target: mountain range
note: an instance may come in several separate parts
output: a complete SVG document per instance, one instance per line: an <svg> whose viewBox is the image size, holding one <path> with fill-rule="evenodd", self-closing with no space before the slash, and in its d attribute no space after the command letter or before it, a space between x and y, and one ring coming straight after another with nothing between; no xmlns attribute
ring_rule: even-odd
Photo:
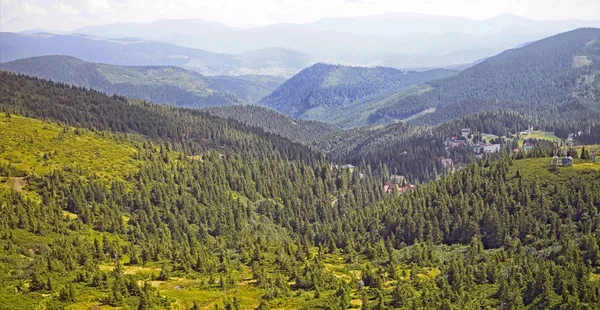
<svg viewBox="0 0 600 310"><path fill-rule="evenodd" d="M426 83L430 90L418 95L403 98L378 111L373 118L385 118L402 119L417 115L425 111L436 111L416 119L417 122L434 123L482 111L509 109L514 110L541 109L558 104L571 99L580 101L600 109L598 92L600 84L600 28L582 28L543 39L516 49L511 49L488 59L451 77Z"/></svg>
<svg viewBox="0 0 600 310"><path fill-rule="evenodd" d="M257 49L280 47L309 54L319 61L361 66L392 66L398 68L442 67L475 62L521 44L580 27L600 27L600 21L538 21L507 14L484 20L471 20L466 18L405 13L393 13L383 15L343 18L327 18L313 23L301 24L279 24L250 28L236 28L217 23L193 19L183 20L160 20L152 23L116 24L80 28L72 32L110 38L137 37L223 53L237 54Z"/></svg>
<svg viewBox="0 0 600 310"><path fill-rule="evenodd" d="M267 48L238 55L218 53L192 48L188 48L171 44L151 41L138 38L130 38L110 39L86 35L80 35L41 33L11 33L1 32L0 37L0 63L28 57L55 55L63 55L72 56L87 61L117 65L134 66L177 66L196 71L206 75L267 75L285 77L289 77L314 62L310 56L305 54L280 48Z"/></svg>
<svg viewBox="0 0 600 310"><path fill-rule="evenodd" d="M179 106L200 108L245 103L255 103L278 111L296 119L323 121L343 128L403 121L433 124L484 111L509 110L528 110L561 105L567 100L577 100L592 108L597 108L598 97L598 78L600 30L595 28L582 28L523 45L484 60L477 64L460 72L450 70L406 71L383 67L357 67L319 63L305 69L286 81L268 76L204 76L197 73L173 67L147 66L118 66L85 62L74 58L57 56L26 59L0 65L2 69L113 93ZM304 58L294 53L281 53L279 49L268 49L263 51L245 53L245 58L255 62L274 61L300 64Z"/></svg>
<svg viewBox="0 0 600 310"><path fill-rule="evenodd" d="M204 76L199 73L172 66L120 66L88 62L69 56L43 56L22 59L0 64L0 69L33 76L54 81L97 90L110 94L117 94L182 107L199 108L246 103L255 103L274 89L280 84L280 79L268 76Z"/></svg>
<svg viewBox="0 0 600 310"><path fill-rule="evenodd" d="M284 83L271 94L261 100L259 104L275 109L290 116L329 122L344 127L371 124L382 124L400 121L434 124L461 117L465 115L485 111L508 110L528 110L560 105L569 100L576 100L598 109L600 74L600 28L582 28L543 39L499 54L457 73L449 70L434 70L422 72L395 71L388 68L358 68L318 64L302 71Z"/></svg>

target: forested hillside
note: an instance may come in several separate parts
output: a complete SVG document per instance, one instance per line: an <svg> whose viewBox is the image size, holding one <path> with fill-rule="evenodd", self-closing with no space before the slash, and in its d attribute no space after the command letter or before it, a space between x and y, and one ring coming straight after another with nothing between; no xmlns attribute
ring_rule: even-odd
<svg viewBox="0 0 600 310"><path fill-rule="evenodd" d="M0 1L0 27L16 32L31 27L60 30L115 21L128 22L80 28L76 33L53 34L30 29L19 33L0 32L0 310L517 310L600 310L600 28L582 28L537 41L544 33L593 25L598 21L537 21L505 14L484 21L406 13L326 19L305 25L300 22L331 12L335 15L399 8L410 4L343 1L333 4L291 0L267 6L254 2L211 5L181 1L81 1ZM580 6L562 17L591 15L591 3L562 3L544 3L556 10ZM194 16L213 16L219 23L192 19L134 23L136 19ZM449 62L463 68L462 72L444 69L413 71L406 69ZM483 10L478 3L463 3L468 15ZM228 26L219 22L260 24L265 26ZM405 67L401 70L376 65L385 63ZM550 11L524 13L550 17ZM502 7L484 8L488 15Z"/></svg>
<svg viewBox="0 0 600 310"><path fill-rule="evenodd" d="M452 158L457 165L473 162L475 157L472 151L462 148L447 149L445 143L448 138L459 135L462 128L470 128L473 132L490 134L500 137L504 136L510 138L505 140L502 147L506 153L517 147L515 139L518 133L532 126L541 130L556 134L560 139L567 139L570 134L581 132L576 138L578 144L600 144L600 110L575 102L569 102L547 110L521 112L509 111L487 112L469 115L433 126L418 126L408 123L401 123L384 126L371 126L335 132L319 140L318 148L326 152L332 161L362 165L368 165L377 170L385 169L390 172L406 176L410 180L414 181L418 180L423 181L431 180L445 174L446 170L439 158Z"/></svg>
<svg viewBox="0 0 600 310"><path fill-rule="evenodd" d="M67 56L43 56L22 59L0 64L0 69L82 87L90 88L110 94L116 94L182 107L198 108L246 103L255 103L279 85L275 80L264 77L245 78L227 77L206 77L198 73L175 67L166 67L160 66L144 67L119 66L96 63L85 62L79 59Z"/></svg>
<svg viewBox="0 0 600 310"><path fill-rule="evenodd" d="M265 75L248 75L228 76L214 76L210 77L210 87L220 92L233 93L244 102L251 104L256 104L261 99L269 94L278 87L286 80L284 77Z"/></svg>
<svg viewBox="0 0 600 310"><path fill-rule="evenodd" d="M199 110L176 108L148 103L144 101L132 100L118 96L108 96L102 93L72 86L38 80L40 79L0 71L0 103L5 110L23 115L42 119L47 117L72 125L82 126L87 128L131 134L138 134L153 139L171 143L174 147L195 154L209 150L227 150L254 154L258 156L271 156L292 159L303 158L309 160L319 157L306 148L274 134L266 133L262 129L248 126L232 120L225 120Z"/></svg>
<svg viewBox="0 0 600 310"><path fill-rule="evenodd" d="M451 75L455 72L448 70L434 70L423 72L408 72L391 68L379 67L368 68L364 67L352 67L319 63L304 70L285 82L271 94L261 100L259 104L276 110L293 117L317 120L329 117L329 114L343 111L349 115L353 113L353 108L345 109L359 99L391 89L399 90L415 84L419 84L434 79Z"/></svg>
<svg viewBox="0 0 600 310"><path fill-rule="evenodd" d="M495 163L485 161L401 196L383 196L378 178L345 169L331 169L328 161L289 161L268 157L256 157L250 152L220 154L212 151L190 157L184 152L144 138L106 132L0 113L0 173L1 229L0 301L8 310L43 307L47 309L103 307L109 309L270 309L292 308L307 309L454 309L508 308L525 309L596 308L600 299L600 253L598 239L600 203L600 167L587 160L577 160L574 167L549 168L549 158L503 159Z"/></svg>
<svg viewBox="0 0 600 310"><path fill-rule="evenodd" d="M373 115L373 120L384 118L403 119L432 108L437 110L414 120L419 123L437 123L465 115L483 111L509 110L531 110L540 111L561 105L570 98L592 102L596 109L600 108L597 95L599 91L597 83L600 66L600 28L585 28L553 36L530 44L523 47L506 51L461 72L455 76L430 82L431 90L417 95L402 98L393 104L380 110Z"/></svg>
<svg viewBox="0 0 600 310"><path fill-rule="evenodd" d="M341 131L337 126L320 122L303 120L294 120L289 117L277 112L263 107L250 105L236 105L234 106L206 109L210 113L222 117L236 120L247 125L261 128L268 132L290 139L292 141L311 146L321 149L321 146L316 146L333 133Z"/></svg>
<svg viewBox="0 0 600 310"><path fill-rule="evenodd" d="M459 120L445 123L435 127L419 127L405 123L376 127L366 127L335 132L321 140L319 147L328 153L328 158L336 162L350 163L356 165L370 166L376 173L402 175L412 182L425 182L446 174L446 169L440 160L442 158L452 158L456 165L472 163L476 158L472 151L465 148L446 149L445 140L460 133L461 128L471 128L475 131L493 134L499 136L509 135L529 126L531 119L514 113L495 113L477 115Z"/></svg>

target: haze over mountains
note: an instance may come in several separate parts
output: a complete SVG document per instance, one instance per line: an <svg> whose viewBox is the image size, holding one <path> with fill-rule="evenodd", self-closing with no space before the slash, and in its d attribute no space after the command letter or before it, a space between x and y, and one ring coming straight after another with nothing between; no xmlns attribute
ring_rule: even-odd
<svg viewBox="0 0 600 310"><path fill-rule="evenodd" d="M343 18L325 18L314 23L300 24L280 24L251 28L237 28L218 23L195 19L161 20L149 23L122 23L85 27L73 30L71 34L47 34L41 29L25 31L19 34L2 33L0 43L0 63L26 57L50 55L68 55L87 61L119 65L158 65L179 66L208 75L268 75L288 78L305 68L317 62L359 66L383 66L404 69L424 70L438 67L460 69L506 50L558 33L581 27L600 27L600 21L569 20L565 21L538 21L507 14L484 20L471 20L466 18L405 13L392 13L383 15Z"/></svg>
<svg viewBox="0 0 600 310"><path fill-rule="evenodd" d="M21 34L1 32L0 37L0 62L12 61L20 58L51 55L63 55L72 56L87 61L117 65L138 66L177 66L200 72L204 75L265 75L289 77L314 62L310 56L300 53L279 48L272 48L249 52L239 55L224 54L136 38L109 39L85 35L53 34L47 33Z"/></svg>
<svg viewBox="0 0 600 310"><path fill-rule="evenodd" d="M483 21L470 20L465 18L403 13L373 16L342 18L327 18L310 24L276 24L262 27L245 29L229 27L222 24L197 20L164 20L143 24L115 24L80 28L72 32L112 38L137 37L218 52L236 54L269 47L281 47L309 54L320 61L350 65L369 66L379 65L400 68L412 68L446 66L473 62L527 42L580 27L600 27L600 21L538 21L507 14Z"/></svg>

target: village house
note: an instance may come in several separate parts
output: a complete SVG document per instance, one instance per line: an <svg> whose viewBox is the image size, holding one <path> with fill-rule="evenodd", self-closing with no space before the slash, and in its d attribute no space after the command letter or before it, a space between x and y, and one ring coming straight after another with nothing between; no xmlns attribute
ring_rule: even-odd
<svg viewBox="0 0 600 310"><path fill-rule="evenodd" d="M533 143L532 143L528 141L523 144L523 149L524 151L528 151L532 149L533 149L534 146Z"/></svg>
<svg viewBox="0 0 600 310"><path fill-rule="evenodd" d="M484 145L483 148L483 152L486 153L494 153L499 151L501 146L500 144L491 144L489 145Z"/></svg>
<svg viewBox="0 0 600 310"><path fill-rule="evenodd" d="M342 165L340 166L336 164L330 163L330 170L339 169L354 169L355 167L354 165L348 164Z"/></svg>
<svg viewBox="0 0 600 310"><path fill-rule="evenodd" d="M520 132L521 135L530 135L534 130L533 131L533 126L529 126L529 128L527 130L523 131Z"/></svg>
<svg viewBox="0 0 600 310"><path fill-rule="evenodd" d="M567 146L574 146L574 141L573 134L569 134L568 139L567 137L566 142Z"/></svg>
<svg viewBox="0 0 600 310"><path fill-rule="evenodd" d="M399 184L393 184L393 183L389 181L385 183L383 188L385 193L390 194L396 193L397 194L402 194L404 193L415 189L415 185L406 183L405 187Z"/></svg>
<svg viewBox="0 0 600 310"><path fill-rule="evenodd" d="M448 147L454 148L459 147L464 147L468 145L468 140L463 137L457 138L458 137L453 137L451 138L446 140L445 145Z"/></svg>
<svg viewBox="0 0 600 310"><path fill-rule="evenodd" d="M471 132L470 128L463 128L461 131L461 136L465 138L466 139L468 139L470 134L471 134Z"/></svg>
<svg viewBox="0 0 600 310"><path fill-rule="evenodd" d="M479 154L483 153L484 152L484 148L485 144L480 142L478 143L473 144L472 148L474 153Z"/></svg>
<svg viewBox="0 0 600 310"><path fill-rule="evenodd" d="M390 182L394 184L399 184L408 183L405 177L401 175L391 175L390 178Z"/></svg>

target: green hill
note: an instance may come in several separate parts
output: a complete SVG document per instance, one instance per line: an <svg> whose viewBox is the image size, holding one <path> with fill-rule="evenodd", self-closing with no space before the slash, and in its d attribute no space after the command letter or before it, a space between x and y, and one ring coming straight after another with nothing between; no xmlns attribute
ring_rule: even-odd
<svg viewBox="0 0 600 310"><path fill-rule="evenodd" d="M392 90L399 91L412 85L420 84L430 80L455 74L449 70L434 70L423 72L415 72L403 71L391 68L377 67L370 68L362 67L353 67L318 63L304 70L285 82L272 93L261 100L259 104L276 110L292 117L314 120L331 120L335 117L340 118L356 115L361 118L362 110L372 110L386 106L386 103L365 103L366 107L355 103L364 98ZM382 98L371 98L376 102Z"/></svg>
<svg viewBox="0 0 600 310"><path fill-rule="evenodd" d="M278 86L278 79L261 77L207 77L194 72L176 67L157 66L145 67L119 66L86 62L79 59L67 56L43 56L22 59L0 64L0 70L10 71L78 86L95 89L110 94L117 94L176 106L198 108L256 102Z"/></svg>
<svg viewBox="0 0 600 310"><path fill-rule="evenodd" d="M121 133L141 135L152 139L168 142L191 153L198 153L210 150L219 149L244 152L262 156L274 156L286 158L314 158L316 155L308 149L276 135L265 133L261 128L252 128L235 121L222 119L200 110L175 108L117 96L111 96L95 91L44 81L34 78L0 71L0 106L9 111L42 119L47 118L91 129L110 131Z"/></svg>
<svg viewBox="0 0 600 310"><path fill-rule="evenodd" d="M509 50L462 71L457 75L427 83L432 89L424 93L400 99L374 114L373 121L384 118L403 119L435 107L435 112L413 120L414 122L433 124L460 117L465 115L484 111L517 110L536 114L553 109L570 100L576 100L597 111L600 88L598 76L600 69L600 28L582 28L537 41L522 47Z"/></svg>

